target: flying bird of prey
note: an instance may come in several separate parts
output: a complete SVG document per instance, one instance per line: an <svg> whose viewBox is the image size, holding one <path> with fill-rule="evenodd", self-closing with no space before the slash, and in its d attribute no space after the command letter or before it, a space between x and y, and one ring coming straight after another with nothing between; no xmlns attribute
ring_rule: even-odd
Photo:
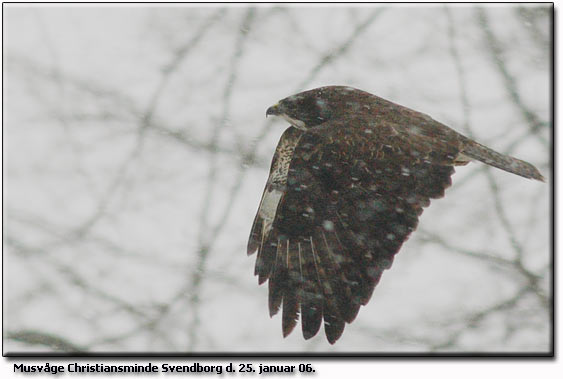
<svg viewBox="0 0 563 379"><path fill-rule="evenodd" d="M272 161L269 177L252 227L247 250L249 255L257 251L255 270L260 285L269 280L269 311L271 317L282 308L282 327L284 338L293 330L300 315L303 336L306 340L317 334L323 321L327 339L332 345L342 334L346 323L351 323L357 316L360 306L367 304L384 270L390 268L395 254L417 226L419 216L431 200L443 197L446 188L450 186L455 165L464 165L475 160L527 178L545 181L538 170L531 164L494 151L458 133L428 116L358 89L342 86L327 86L289 96L266 110L266 115L280 116L292 124L282 135Z"/></svg>

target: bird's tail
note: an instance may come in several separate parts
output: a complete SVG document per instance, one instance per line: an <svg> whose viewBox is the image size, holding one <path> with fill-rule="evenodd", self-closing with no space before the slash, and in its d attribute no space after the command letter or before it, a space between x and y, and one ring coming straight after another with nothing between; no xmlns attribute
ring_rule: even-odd
<svg viewBox="0 0 563 379"><path fill-rule="evenodd" d="M541 174L537 168L531 164L526 162L497 152L489 148L474 141L470 141L464 148L462 154L466 156L480 161L486 164L520 176L545 182L545 178Z"/></svg>

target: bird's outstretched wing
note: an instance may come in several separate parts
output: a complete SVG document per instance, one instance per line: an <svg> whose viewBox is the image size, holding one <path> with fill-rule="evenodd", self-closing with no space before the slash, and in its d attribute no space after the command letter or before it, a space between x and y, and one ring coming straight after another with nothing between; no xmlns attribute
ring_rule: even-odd
<svg viewBox="0 0 563 379"><path fill-rule="evenodd" d="M328 122L305 132L292 128L287 129L279 143L258 213L254 222L248 246L248 255L258 251L255 270L261 284L269 279L269 313L274 316L282 307L282 325L284 337L293 331L300 314L303 336L307 339L315 335L323 322L328 341L333 344L342 334L345 324L354 321L361 305L366 305L384 270L390 268L395 254L417 225L419 216L432 198L440 198L451 183L454 160L458 153L455 147L441 151L440 155L421 137L406 135L392 126L379 122L376 127L359 117L352 120Z"/></svg>

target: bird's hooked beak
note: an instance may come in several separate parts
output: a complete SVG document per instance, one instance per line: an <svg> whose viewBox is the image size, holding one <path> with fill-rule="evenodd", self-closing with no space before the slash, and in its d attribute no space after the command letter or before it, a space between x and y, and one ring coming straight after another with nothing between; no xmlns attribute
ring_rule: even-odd
<svg viewBox="0 0 563 379"><path fill-rule="evenodd" d="M307 129L304 122L300 120L292 118L287 114L283 106L279 102L274 105L268 108L266 112L266 118L270 115L279 116L281 117L298 129L306 131Z"/></svg>
<svg viewBox="0 0 563 379"><path fill-rule="evenodd" d="M268 117L270 115L279 115L280 113L279 107L279 103L276 103L276 104L268 108L266 112L266 117Z"/></svg>

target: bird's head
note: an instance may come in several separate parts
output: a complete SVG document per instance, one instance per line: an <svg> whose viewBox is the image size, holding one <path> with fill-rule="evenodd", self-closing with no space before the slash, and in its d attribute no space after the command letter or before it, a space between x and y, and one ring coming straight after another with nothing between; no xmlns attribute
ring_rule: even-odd
<svg viewBox="0 0 563 379"><path fill-rule="evenodd" d="M341 86L326 86L302 92L288 97L281 100L276 104L268 108L266 112L266 116L272 115L279 116L287 120L290 124L299 129L305 130L330 120L336 119L360 107L361 102L365 100L364 96L369 94L365 92L351 87Z"/></svg>

